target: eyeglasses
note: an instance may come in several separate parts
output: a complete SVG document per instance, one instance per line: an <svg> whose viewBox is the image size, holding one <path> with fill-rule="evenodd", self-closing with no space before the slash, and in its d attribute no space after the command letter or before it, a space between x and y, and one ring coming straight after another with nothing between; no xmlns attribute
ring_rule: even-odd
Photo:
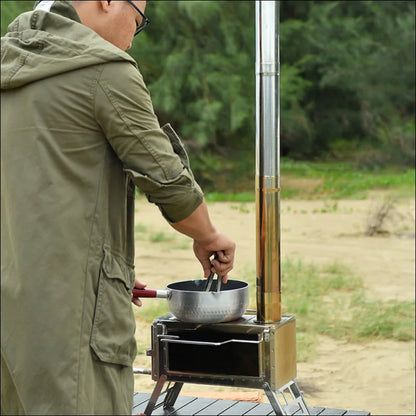
<svg viewBox="0 0 416 416"><path fill-rule="evenodd" d="M137 12L141 15L142 19L141 23L139 24L138 25L136 21L136 30L134 36L135 36L145 29L145 28L150 22L150 21L139 8L135 5L133 1L129 0L126 0L128 3L132 5Z"/></svg>

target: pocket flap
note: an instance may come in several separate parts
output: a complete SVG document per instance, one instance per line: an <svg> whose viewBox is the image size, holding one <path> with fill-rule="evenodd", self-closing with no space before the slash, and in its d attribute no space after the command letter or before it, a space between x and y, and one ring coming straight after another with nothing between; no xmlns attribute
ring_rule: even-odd
<svg viewBox="0 0 416 416"><path fill-rule="evenodd" d="M179 156L182 163L188 170L190 169L190 165L189 158L185 149L179 137L172 127L169 123L168 123L161 127L163 131L168 137L175 153Z"/></svg>
<svg viewBox="0 0 416 416"><path fill-rule="evenodd" d="M103 270L108 278L114 279L118 279L124 282L127 289L133 289L135 276L134 270L132 265L127 265L125 260L116 256L112 253L110 253L108 249L104 248Z"/></svg>

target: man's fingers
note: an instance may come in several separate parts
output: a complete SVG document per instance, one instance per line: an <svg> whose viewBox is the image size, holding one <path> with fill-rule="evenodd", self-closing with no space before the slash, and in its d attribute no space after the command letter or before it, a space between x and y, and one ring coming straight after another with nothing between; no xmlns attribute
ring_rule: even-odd
<svg viewBox="0 0 416 416"><path fill-rule="evenodd" d="M209 277L209 276L211 272L211 267L212 267L211 263L209 259L203 259L205 260L200 260L202 267L203 267L204 277L205 278Z"/></svg>
<svg viewBox="0 0 416 416"><path fill-rule="evenodd" d="M222 277L228 278L227 277L228 273L232 270L233 266L232 263L225 263L221 262L218 260L214 259L212 262L213 270L215 273Z"/></svg>
<svg viewBox="0 0 416 416"><path fill-rule="evenodd" d="M132 303L139 307L143 306L142 305L142 303L140 299L138 298L134 298L133 296L132 301Z"/></svg>
<svg viewBox="0 0 416 416"><path fill-rule="evenodd" d="M217 259L222 263L228 263L230 261L226 255L225 256L224 250L223 252L222 250L217 252Z"/></svg>
<svg viewBox="0 0 416 416"><path fill-rule="evenodd" d="M135 278L135 282L134 287L137 289L143 289L148 285L145 283L143 283L136 279ZM137 297L133 297L132 295L132 303L139 307L143 306L142 305L142 301Z"/></svg>
<svg viewBox="0 0 416 416"><path fill-rule="evenodd" d="M143 283L136 279L135 278L135 283L134 287L138 289L142 289L146 287L148 285L145 283Z"/></svg>

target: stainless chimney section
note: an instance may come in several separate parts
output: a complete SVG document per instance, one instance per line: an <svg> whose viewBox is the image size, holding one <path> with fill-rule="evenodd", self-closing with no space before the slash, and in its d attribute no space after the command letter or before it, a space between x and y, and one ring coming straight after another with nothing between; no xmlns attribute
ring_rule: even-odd
<svg viewBox="0 0 416 416"><path fill-rule="evenodd" d="M281 320L281 283L280 260L280 168L279 164L280 154L279 144L280 138L279 71L280 67L279 58L279 1L255 1L256 31L256 184L256 215L257 233L256 240L257 294L257 321L264 323L276 322Z"/></svg>

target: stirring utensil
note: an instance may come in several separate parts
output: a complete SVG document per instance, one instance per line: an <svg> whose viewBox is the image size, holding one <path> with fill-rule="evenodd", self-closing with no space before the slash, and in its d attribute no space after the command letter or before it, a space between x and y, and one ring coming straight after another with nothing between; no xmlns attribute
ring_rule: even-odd
<svg viewBox="0 0 416 416"><path fill-rule="evenodd" d="M218 274L217 279L217 287L216 291L217 293L221 291L222 276L221 278Z"/></svg>
<svg viewBox="0 0 416 416"><path fill-rule="evenodd" d="M210 291L212 286L213 280L215 273L216 272L211 272L210 276L207 278L207 282L205 287L205 291ZM216 252L213 258L218 259L218 255ZM219 291L218 288L218 281L220 278L218 275L217 284L217 291Z"/></svg>
<svg viewBox="0 0 416 416"><path fill-rule="evenodd" d="M210 275L207 279L207 282L205 287L205 291L210 291L212 284L215 273L213 272L212 271Z"/></svg>

